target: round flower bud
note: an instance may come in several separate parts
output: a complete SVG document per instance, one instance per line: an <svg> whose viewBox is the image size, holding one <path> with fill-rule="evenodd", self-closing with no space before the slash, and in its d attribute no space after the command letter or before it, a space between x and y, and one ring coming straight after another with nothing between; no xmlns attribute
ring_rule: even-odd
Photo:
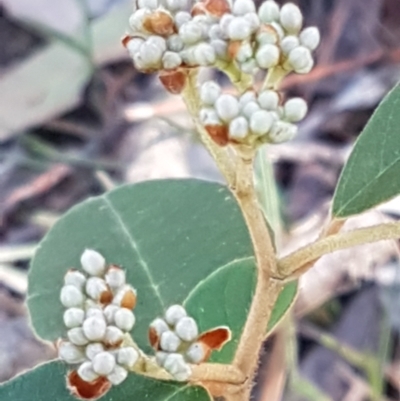
<svg viewBox="0 0 400 401"><path fill-rule="evenodd" d="M261 5L258 11L258 14L261 21L266 24L276 21L278 21L280 17L280 9L278 4L274 1L270 0L265 0Z"/></svg>
<svg viewBox="0 0 400 401"><path fill-rule="evenodd" d="M221 94L221 90L220 86L216 83L212 81L208 81L204 83L203 83L200 89L200 98L202 103L208 106L213 106L216 101L220 95Z"/></svg>
<svg viewBox="0 0 400 401"><path fill-rule="evenodd" d="M271 68L277 65L279 62L280 53L279 48L275 45L270 44L266 44L259 48L259 49L256 54L256 60L260 68L266 69Z"/></svg>
<svg viewBox="0 0 400 401"><path fill-rule="evenodd" d="M64 323L67 328L74 328L82 325L85 315L83 309L77 308L68 308L64 313L63 317Z"/></svg>
<svg viewBox="0 0 400 401"><path fill-rule="evenodd" d="M171 70L176 68L180 66L182 63L182 59L179 55L179 54L174 52L168 51L166 51L163 56L162 60L163 68L167 70Z"/></svg>
<svg viewBox="0 0 400 401"><path fill-rule="evenodd" d="M62 287L60 295L60 300L63 305L67 308L77 307L82 306L82 305L84 301L84 297L82 293L76 286L72 285L67 285L63 287Z"/></svg>
<svg viewBox="0 0 400 401"><path fill-rule="evenodd" d="M235 17L230 23L228 27L227 33L229 38L234 41L247 39L251 34L251 29L250 25L248 21L242 17Z"/></svg>
<svg viewBox="0 0 400 401"><path fill-rule="evenodd" d="M244 15L248 13L253 13L256 11L254 2L251 0L235 0L233 4L232 13L235 15L240 16Z"/></svg>
<svg viewBox="0 0 400 401"><path fill-rule="evenodd" d="M89 360L93 360L94 357L98 354L104 351L104 345L101 343L90 343L86 346L85 351L86 356Z"/></svg>
<svg viewBox="0 0 400 401"><path fill-rule="evenodd" d="M206 43L200 43L195 47L194 52L194 56L197 64L201 66L209 66L215 63L216 59L216 54L214 49L210 44Z"/></svg>
<svg viewBox="0 0 400 401"><path fill-rule="evenodd" d="M208 32L208 34L209 38L213 40L218 39L224 39L225 37L220 26L216 24L215 24L211 26Z"/></svg>
<svg viewBox="0 0 400 401"><path fill-rule="evenodd" d="M82 326L85 336L91 341L99 341L103 340L104 337L106 332L106 323L104 319L101 319L97 317L89 317L83 322L83 326Z"/></svg>
<svg viewBox="0 0 400 401"><path fill-rule="evenodd" d="M157 352L156 353L156 362L159 366L163 366L165 362L165 361L169 354L167 352L159 351Z"/></svg>
<svg viewBox="0 0 400 401"><path fill-rule="evenodd" d="M161 62L161 61L163 54L163 49L156 45L150 42L146 41L141 47L140 50L140 54L144 64L145 64L147 68L158 68Z"/></svg>
<svg viewBox="0 0 400 401"><path fill-rule="evenodd" d="M87 295L91 297L94 301L99 301L103 293L104 293L110 290L109 289L105 281L102 279L98 277L93 277L89 278L86 284L86 291Z"/></svg>
<svg viewBox="0 0 400 401"><path fill-rule="evenodd" d="M181 344L181 340L179 338L174 332L170 331L166 331L161 334L160 343L161 348L163 351L172 352L176 352Z"/></svg>
<svg viewBox="0 0 400 401"><path fill-rule="evenodd" d="M82 346L87 345L89 341L84 334L83 329L80 327L75 327L77 328L70 329L67 333L68 338L73 345Z"/></svg>
<svg viewBox="0 0 400 401"><path fill-rule="evenodd" d="M298 6L292 3L287 3L281 8L280 15L280 22L283 27L287 32L291 33L298 34L301 29L303 22L303 17L301 11Z"/></svg>
<svg viewBox="0 0 400 401"><path fill-rule="evenodd" d="M175 333L184 341L190 342L196 339L199 333L198 332L198 328L196 323L194 319L190 317L184 317L178 321L175 327Z"/></svg>
<svg viewBox="0 0 400 401"><path fill-rule="evenodd" d="M189 12L183 11L179 11L175 16L175 25L176 25L178 29L188 22L191 21L192 17Z"/></svg>
<svg viewBox="0 0 400 401"><path fill-rule="evenodd" d="M89 274L95 276L99 276L104 274L106 266L104 257L101 254L94 250L86 249L81 256L81 264L83 269Z"/></svg>
<svg viewBox="0 0 400 401"><path fill-rule="evenodd" d="M318 28L314 27L308 27L303 30L300 34L300 43L305 47L312 51L316 49L318 46L320 42L320 33Z"/></svg>
<svg viewBox="0 0 400 401"><path fill-rule="evenodd" d="M108 326L105 332L104 341L107 345L112 346L117 346L121 344L122 343L124 334L123 333L120 329L114 326Z"/></svg>
<svg viewBox="0 0 400 401"><path fill-rule="evenodd" d="M80 365L77 371L77 372L81 379L89 383L97 379L99 376L93 369L92 362L88 361L86 361Z"/></svg>
<svg viewBox="0 0 400 401"><path fill-rule="evenodd" d="M138 0L138 5L139 9L145 9L154 10L158 8L158 0Z"/></svg>
<svg viewBox="0 0 400 401"><path fill-rule="evenodd" d="M124 287L119 290L118 291L115 295L112 301L112 304L116 305L130 309L134 309L136 305L136 290L132 287L129 285L125 285Z"/></svg>
<svg viewBox="0 0 400 401"><path fill-rule="evenodd" d="M226 37L227 38L229 37L228 32L228 31L230 24L235 18L232 14L228 13L227 13L223 15L220 20L219 25L221 29L221 31Z"/></svg>
<svg viewBox="0 0 400 401"><path fill-rule="evenodd" d="M243 116L239 116L230 122L229 129L229 136L231 139L242 140L248 135L249 128L247 119ZM183 339L184 339L181 335L177 332L178 335ZM188 341L192 341L196 338L195 337L191 340L185 340ZM178 322L177 326L178 328L178 326L180 322Z"/></svg>
<svg viewBox="0 0 400 401"><path fill-rule="evenodd" d="M164 367L175 379L179 381L183 381L187 380L190 376L191 372L189 367L184 360L183 356L180 354L173 353L175 354L169 354L166 359L164 363Z"/></svg>
<svg viewBox="0 0 400 401"><path fill-rule="evenodd" d="M114 319L115 313L120 309L117 305L109 304L111 305L107 305L104 309L104 314L107 324L113 324L115 323Z"/></svg>
<svg viewBox="0 0 400 401"><path fill-rule="evenodd" d="M120 366L116 365L113 370L108 376L107 374L107 378L112 385L118 385L120 384L127 378L128 374L127 370Z"/></svg>
<svg viewBox="0 0 400 401"><path fill-rule="evenodd" d="M250 119L252 115L256 112L260 110L260 108L258 104L254 101L250 101L252 102L248 102L242 109L241 114L248 119Z"/></svg>
<svg viewBox="0 0 400 401"><path fill-rule="evenodd" d="M271 128L273 121L271 116L270 113L264 110L261 110L256 112L251 116L250 121L250 128L253 134L260 136L267 134Z"/></svg>
<svg viewBox="0 0 400 401"><path fill-rule="evenodd" d="M104 317L103 309L96 303L94 306L90 307L86 310L86 318L93 317L100 319L105 320L105 315Z"/></svg>
<svg viewBox="0 0 400 401"><path fill-rule="evenodd" d="M117 363L128 368L132 368L135 365L139 358L139 354L137 350L135 348L131 347L126 347L118 350L117 357Z"/></svg>
<svg viewBox="0 0 400 401"><path fill-rule="evenodd" d="M129 53L132 58L137 54L140 50L141 45L144 43L144 40L140 38L135 37L128 41L127 45L126 46Z"/></svg>
<svg viewBox="0 0 400 401"><path fill-rule="evenodd" d="M286 56L294 49L300 45L300 42L297 36L287 36L281 41L280 46L280 47L284 55Z"/></svg>
<svg viewBox="0 0 400 401"><path fill-rule="evenodd" d="M210 44L214 49L217 57L223 60L226 60L228 56L227 52L228 46L226 42L227 41L216 39L215 39L211 41Z"/></svg>
<svg viewBox="0 0 400 401"><path fill-rule="evenodd" d="M238 101L234 96L227 94L222 94L217 100L215 104L215 108L218 115L222 120L228 122L238 116L239 112L239 105Z"/></svg>
<svg viewBox="0 0 400 401"><path fill-rule="evenodd" d="M250 59L246 61L245 61L240 67L243 72L247 74L253 75L257 72L259 68L255 59Z"/></svg>
<svg viewBox="0 0 400 401"><path fill-rule="evenodd" d="M126 275L124 270L116 266L111 266L105 276L105 280L109 287L115 290L122 286L126 283Z"/></svg>
<svg viewBox="0 0 400 401"><path fill-rule="evenodd" d="M71 285L75 286L82 291L84 287L86 280L86 278L84 274L78 271L74 270L71 270L66 273L64 280L64 284L67 285Z"/></svg>
<svg viewBox="0 0 400 401"><path fill-rule="evenodd" d="M180 305L172 305L166 310L165 315L165 320L169 325L173 326L183 317L187 316L186 310Z"/></svg>
<svg viewBox="0 0 400 401"><path fill-rule="evenodd" d="M162 319L160 318L156 318L150 325L151 328L155 330L156 334L160 337L162 333L169 330L168 324Z"/></svg>
<svg viewBox="0 0 400 401"><path fill-rule="evenodd" d="M69 342L62 342L59 347L58 353L60 358L70 364L75 364L83 362L85 360L85 356L83 350L75 345Z"/></svg>
<svg viewBox="0 0 400 401"><path fill-rule="evenodd" d="M162 37L157 35L152 35L148 37L146 41L149 44L151 44L157 47L163 52L165 52L167 48L166 40Z"/></svg>
<svg viewBox="0 0 400 401"><path fill-rule="evenodd" d="M203 32L201 26L190 21L190 22L184 24L180 27L179 31L179 35L182 40L186 45L190 45L195 44L201 40L202 38Z"/></svg>
<svg viewBox="0 0 400 401"><path fill-rule="evenodd" d="M289 54L288 61L292 68L297 72L301 72L307 70L312 68L313 64L313 59L310 51L307 47L299 46L292 50ZM311 64L311 68L310 67Z"/></svg>
<svg viewBox="0 0 400 401"><path fill-rule="evenodd" d="M101 376L106 376L110 374L113 370L115 368L116 362L114 356L109 352L102 352L98 354L93 358L92 364L94 372Z"/></svg>
<svg viewBox="0 0 400 401"><path fill-rule="evenodd" d="M184 48L184 44L182 40L178 34L176 34L169 36L167 39L167 47L170 51L175 52L179 52Z"/></svg>
<svg viewBox="0 0 400 401"><path fill-rule="evenodd" d="M142 8L136 11L130 16L129 20L129 24L133 31L136 32L141 32L143 29L143 22L145 17L150 14L150 10L146 8Z"/></svg>
<svg viewBox="0 0 400 401"><path fill-rule="evenodd" d="M135 317L132 311L126 308L120 308L119 310L115 312L114 319L116 326L123 331L128 332L132 329L135 323Z"/></svg>
<svg viewBox="0 0 400 401"><path fill-rule="evenodd" d="M187 365L183 365L185 366L182 366L181 370L174 375L174 379L181 382L186 381L188 380L192 372L189 366Z"/></svg>
<svg viewBox="0 0 400 401"><path fill-rule="evenodd" d="M273 124L273 126L269 134L269 138L272 143L280 143L288 141L294 138L297 133L298 129L295 125L282 121L278 121Z"/></svg>
<svg viewBox="0 0 400 401"><path fill-rule="evenodd" d="M244 42L239 48L236 54L236 59L239 63L243 63L247 60L252 57L253 53L253 50L249 42Z"/></svg>
<svg viewBox="0 0 400 401"><path fill-rule="evenodd" d="M247 104L249 102L255 101L256 99L255 92L253 91L247 91L239 97L239 104L241 108Z"/></svg>
<svg viewBox="0 0 400 401"><path fill-rule="evenodd" d="M307 104L303 99L299 98L294 98L287 101L284 106L284 115L286 119L290 122L297 122L302 120L306 116L307 112L308 109Z"/></svg>
<svg viewBox="0 0 400 401"><path fill-rule="evenodd" d="M252 32L256 31L259 28L260 24L260 20L256 12L251 12L244 15L243 14L243 18L249 23L250 28ZM253 2L252 3L253 5Z"/></svg>
<svg viewBox="0 0 400 401"><path fill-rule="evenodd" d="M186 356L190 363L197 364L203 362L206 356L206 354L203 345L200 343L193 343L188 349L186 353Z"/></svg>
<svg viewBox="0 0 400 401"><path fill-rule="evenodd" d="M279 96L277 92L272 90L268 90L261 92L258 97L258 102L262 109L273 111L277 109L279 105Z"/></svg>

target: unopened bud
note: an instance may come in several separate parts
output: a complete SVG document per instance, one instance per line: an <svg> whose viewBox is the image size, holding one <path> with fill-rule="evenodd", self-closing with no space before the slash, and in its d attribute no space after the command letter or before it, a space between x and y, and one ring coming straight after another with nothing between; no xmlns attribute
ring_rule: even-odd
<svg viewBox="0 0 400 401"><path fill-rule="evenodd" d="M129 309L134 309L136 305L136 292L130 285L126 285L121 289L120 289L114 297L112 303L119 306Z"/></svg>
<svg viewBox="0 0 400 401"><path fill-rule="evenodd" d="M165 315L165 320L169 325L174 326L179 320L187 315L186 311L183 306L179 305L172 305L166 310Z"/></svg>
<svg viewBox="0 0 400 401"><path fill-rule="evenodd" d="M203 104L210 106L214 105L214 104L220 95L221 94L221 90L220 86L216 83L212 81L208 81L204 83L203 83L200 90L200 98Z"/></svg>
<svg viewBox="0 0 400 401"><path fill-rule="evenodd" d="M198 43L202 38L203 32L201 26L190 21L191 22L186 23L180 27L179 31L179 35L182 40L186 45L190 45Z"/></svg>
<svg viewBox="0 0 400 401"><path fill-rule="evenodd" d="M274 111L278 108L279 104L279 96L277 92L275 91L270 90L266 90L266 91L261 92L259 96L258 97L258 102L261 107L262 108L269 111Z"/></svg>
<svg viewBox="0 0 400 401"><path fill-rule="evenodd" d="M301 11L298 6L292 3L287 3L281 8L280 15L280 22L284 29L289 33L298 34L301 29L303 22L303 17Z"/></svg>
<svg viewBox="0 0 400 401"><path fill-rule="evenodd" d="M86 361L80 365L77 371L77 372L81 379L87 382L91 382L97 379L99 376L93 369L92 362L88 361Z"/></svg>
<svg viewBox="0 0 400 401"><path fill-rule="evenodd" d="M271 115L270 117L270 113L264 110L260 110L253 114L250 119L250 128L252 132L256 135L261 136L267 134L271 128L273 121Z"/></svg>
<svg viewBox="0 0 400 401"><path fill-rule="evenodd" d="M66 274L64 280L64 284L67 285L71 285L75 286L82 291L86 282L86 278L84 274L76 270L69 270Z"/></svg>
<svg viewBox="0 0 400 401"><path fill-rule="evenodd" d="M250 101L252 102L248 102L242 109L241 114L248 119L250 119L252 115L256 112L260 110L260 106L254 101ZM235 121L234 119L232 122Z"/></svg>
<svg viewBox="0 0 400 401"><path fill-rule="evenodd" d="M161 334L160 343L161 348L163 351L172 352L176 352L181 344L181 340L179 338L174 332L170 331L166 331Z"/></svg>
<svg viewBox="0 0 400 401"><path fill-rule="evenodd" d="M139 354L135 348L131 347L126 347L118 350L117 357L117 362L121 365L126 367L130 369L135 365L139 358Z"/></svg>
<svg viewBox="0 0 400 401"><path fill-rule="evenodd" d="M127 370L120 366L116 365L111 373L107 375L107 379L114 385L118 385L120 384L127 378L128 374Z"/></svg>
<svg viewBox="0 0 400 401"><path fill-rule="evenodd" d="M78 327L68 330L67 335L71 343L78 346L82 346L87 345L89 341L86 337L81 327Z"/></svg>
<svg viewBox="0 0 400 401"><path fill-rule="evenodd" d="M184 360L183 356L181 354L177 354L173 353L168 355L164 363L164 367L176 380L181 381L185 381L190 377L191 371L189 367Z"/></svg>
<svg viewBox="0 0 400 401"><path fill-rule="evenodd" d="M183 341L190 342L196 339L198 335L198 328L196 323L194 319L190 317L184 317L178 321L175 327L175 332Z"/></svg>
<svg viewBox="0 0 400 401"><path fill-rule="evenodd" d="M307 112L308 109L307 104L303 99L299 98L294 98L287 101L284 106L284 115L287 120L292 123L300 121L306 116Z"/></svg>
<svg viewBox="0 0 400 401"><path fill-rule="evenodd" d="M239 112L239 105L238 101L234 96L227 94L222 94L217 100L215 104L215 108L219 117L224 121L228 122L238 116Z"/></svg>
<svg viewBox="0 0 400 401"><path fill-rule="evenodd" d="M254 2L251 0L235 0L233 4L232 13L235 15L240 16L244 15L248 13L253 13L256 11Z"/></svg>
<svg viewBox="0 0 400 401"><path fill-rule="evenodd" d="M166 51L163 56L162 60L163 68L167 70L171 70L175 69L181 65L182 63L182 59L179 55L179 54L174 52L168 51Z"/></svg>
<svg viewBox="0 0 400 401"><path fill-rule="evenodd" d="M246 118L242 116L239 116L230 122L229 129L229 137L234 140L238 140L240 141L244 139L248 135L249 129L248 122Z"/></svg>
<svg viewBox="0 0 400 401"><path fill-rule="evenodd" d="M168 357L169 353L161 351L157 351L159 352L156 352L156 362L159 366L163 366L167 357Z"/></svg>
<svg viewBox="0 0 400 401"><path fill-rule="evenodd" d="M84 301L84 297L82 293L76 286L72 285L67 285L63 287L62 287L60 295L60 300L63 305L67 308L78 307L82 306L82 305Z"/></svg>
<svg viewBox="0 0 400 401"><path fill-rule="evenodd" d="M302 73L308 73L312 69L313 63L313 59L310 51L307 47L299 46L292 50L289 54L288 61L291 66L295 72Z"/></svg>
<svg viewBox="0 0 400 401"><path fill-rule="evenodd" d="M243 40L248 38L251 34L251 29L250 25L248 21L242 17L236 17L229 23L227 34L228 32L228 37L232 40Z"/></svg>
<svg viewBox="0 0 400 401"><path fill-rule="evenodd" d="M107 346L114 347L118 346L122 343L123 339L123 332L118 328L114 326L108 326L106 329L104 338L104 342Z"/></svg>
<svg viewBox="0 0 400 401"><path fill-rule="evenodd" d="M307 48L312 51L315 50L318 46L320 42L320 33L318 28L314 27L308 27L303 30L300 34L300 43Z"/></svg>
<svg viewBox="0 0 400 401"><path fill-rule="evenodd" d="M155 11L144 18L143 22L143 26L148 32L165 37L166 37L174 33L174 22L170 14L166 12L162 11Z"/></svg>
<svg viewBox="0 0 400 401"><path fill-rule="evenodd" d="M294 49L300 45L300 42L297 36L291 35L293 36L287 36L281 41L280 46L283 53L286 56Z"/></svg>
<svg viewBox="0 0 400 401"><path fill-rule="evenodd" d="M117 311L116 312L114 316L114 320L117 327L123 331L128 332L132 329L135 323L135 317L132 311L126 308L122 308Z"/></svg>
<svg viewBox="0 0 400 401"><path fill-rule="evenodd" d="M113 324L115 323L114 318L116 312L120 309L119 306L112 304L108 305L104 308L104 315L106 320L108 324Z"/></svg>
<svg viewBox="0 0 400 401"><path fill-rule="evenodd" d="M176 53L180 52L184 47L184 44L181 38L178 34L174 34L176 35L172 35L167 38L167 46L168 50L169 50Z"/></svg>
<svg viewBox="0 0 400 401"><path fill-rule="evenodd" d="M198 364L204 362L206 358L207 354L205 347L202 343L200 343L196 342L189 347L186 353L186 356L189 361L194 364Z"/></svg>
<svg viewBox="0 0 400 401"><path fill-rule="evenodd" d="M256 60L260 68L267 69L274 67L279 63L280 52L278 47L275 45L270 44L266 44L259 48L259 49L256 54Z"/></svg>
<svg viewBox="0 0 400 401"><path fill-rule="evenodd" d="M209 66L214 64L216 60L216 54L214 49L210 44L206 43L201 43L197 45L196 44L194 51L194 56L197 64L201 66Z"/></svg>
<svg viewBox="0 0 400 401"><path fill-rule="evenodd" d="M275 122L270 132L269 133L269 138L272 143L280 143L288 141L294 138L297 133L298 129L297 126L293 125L293 124L282 121L278 121L276 122Z"/></svg>
<svg viewBox="0 0 400 401"><path fill-rule="evenodd" d="M79 308L68 308L64 313L63 317L64 323L67 328L74 328L82 325L85 315L83 309Z"/></svg>
<svg viewBox="0 0 400 401"><path fill-rule="evenodd" d="M105 281L102 279L98 277L93 277L89 278L86 284L86 292L93 300L98 301L99 301L102 296L103 293L108 292L110 291Z"/></svg>
<svg viewBox="0 0 400 401"><path fill-rule="evenodd" d="M85 336L91 341L99 341L103 340L106 330L106 323L104 319L100 319L96 317L89 317L83 322L83 326L82 326Z"/></svg>
<svg viewBox="0 0 400 401"><path fill-rule="evenodd" d="M266 24L276 21L279 21L280 15L280 9L278 4L274 1L270 0L265 0L261 5L258 11L258 15L259 15L261 21Z"/></svg>
<svg viewBox="0 0 400 401"><path fill-rule="evenodd" d="M184 24L190 21L191 21L192 17L191 17L190 13L189 13L185 11L179 11L175 16L175 23L178 28L178 29Z"/></svg>
<svg viewBox="0 0 400 401"><path fill-rule="evenodd" d="M109 270L105 276L105 280L109 287L113 289L113 290L117 289L122 286L126 283L126 275L124 270L117 266L110 266Z"/></svg>
<svg viewBox="0 0 400 401"><path fill-rule="evenodd" d="M58 350L60 358L70 364L75 364L83 362L85 360L85 356L83 351L82 348L78 347L75 345L69 342L62 342L59 346L59 350Z"/></svg>
<svg viewBox="0 0 400 401"><path fill-rule="evenodd" d="M83 253L81 257L81 264L83 269L89 274L93 276L99 276L104 274L106 266L104 257L98 252L94 250L90 249L86 249Z"/></svg>
<svg viewBox="0 0 400 401"><path fill-rule="evenodd" d="M89 343L86 347L85 352L86 356L89 360L93 360L94 357L98 354L104 351L104 345L101 343Z"/></svg>
<svg viewBox="0 0 400 401"><path fill-rule="evenodd" d="M115 358L114 357L111 353L107 352L102 352L98 354L93 358L92 364L94 372L101 376L106 376L110 374L113 370L116 364Z"/></svg>

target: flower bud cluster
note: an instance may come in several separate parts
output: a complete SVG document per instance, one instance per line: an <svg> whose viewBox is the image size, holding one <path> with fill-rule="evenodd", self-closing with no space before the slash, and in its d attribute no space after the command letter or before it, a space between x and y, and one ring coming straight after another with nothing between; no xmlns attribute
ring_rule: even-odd
<svg viewBox="0 0 400 401"><path fill-rule="evenodd" d="M287 100L282 106L278 92L273 90L265 90L258 93L251 91L247 91L239 97L229 94L222 93L221 88L214 81L208 81L201 86L200 95L202 106L199 116L201 122L211 137L217 144L224 146L230 143L253 146L263 143L281 143L292 139L299 130L295 124L303 119L307 112L307 104L302 98L294 98Z"/></svg>
<svg viewBox="0 0 400 401"><path fill-rule="evenodd" d="M128 374L128 370L134 366L140 357L136 348L123 346L124 335L132 330L135 323L135 317L132 311L136 304L136 292L134 288L127 284L124 270L114 265L107 265L103 256L94 250L86 249L81 256L81 263L83 271L77 270L69 270L65 276L60 295L60 301L66 309L63 316L64 322L67 329L67 340L62 340L59 345L59 357L75 367L79 376L83 381L91 383L101 378L105 378L113 385L117 385L124 381Z"/></svg>
<svg viewBox="0 0 400 401"><path fill-rule="evenodd" d="M185 381L190 377L191 371L189 364L198 364L206 360L209 356L209 352L207 348L203 343L198 341L199 337L199 333L197 323L192 317L188 316L186 310L180 305L173 305L168 308L163 318L157 318L150 324L149 333L149 339L152 346L156 351L156 362L173 376L177 381Z"/></svg>
<svg viewBox="0 0 400 401"><path fill-rule="evenodd" d="M136 8L129 21L131 33L123 40L137 69L144 72L150 72L162 70L173 70L181 67L212 66L218 61L235 61L243 72L251 74L260 69L264 70L279 66L288 71L294 71L298 73L306 73L310 71L314 63L311 52L318 46L320 39L318 28L313 27L302 29L303 17L299 8L294 3L287 3L281 7L273 0L265 0L257 11L253 0L202 0L198 1L188 0L136 0Z"/></svg>

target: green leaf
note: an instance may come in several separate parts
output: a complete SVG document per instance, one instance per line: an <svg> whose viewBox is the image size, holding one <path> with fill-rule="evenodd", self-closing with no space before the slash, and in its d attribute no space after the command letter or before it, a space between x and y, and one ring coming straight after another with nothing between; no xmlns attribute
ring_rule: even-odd
<svg viewBox="0 0 400 401"><path fill-rule="evenodd" d="M363 212L383 202L387 201L400 193L400 85L397 85L386 97L378 107L355 144L349 159L343 170L337 186L333 201L332 214L338 218L343 218Z"/></svg>
<svg viewBox="0 0 400 401"><path fill-rule="evenodd" d="M3 401L76 401L76 398L71 395L66 387L67 366L59 361L54 361L49 363L42 365L0 386L0 399ZM99 400L106 401L147 400L152 401L211 401L210 397L204 388L185 385L173 382L166 382L153 379L131 373L123 383L113 387Z"/></svg>
<svg viewBox="0 0 400 401"><path fill-rule="evenodd" d="M241 260L237 260L225 266L221 267L201 282L189 295L185 302L185 306L190 314L194 316L199 325L200 331L204 332L217 326L226 325L232 330L232 340L220 350L213 353L209 361L223 363L230 363L233 359L247 315L255 288L257 273L254 258L247 258ZM283 289L274 307L267 329L269 332L276 326L294 301L297 291L297 282L291 282Z"/></svg>
<svg viewBox="0 0 400 401"><path fill-rule="evenodd" d="M56 223L40 245L32 263L29 275L28 305L33 325L40 338L53 341L66 335L62 319L64 309L59 300L59 294L66 271L72 267L79 267L80 256L85 248L93 248L102 253L108 262L123 266L127 271L127 280L138 289L138 304L135 310L137 321L133 333L136 341L144 350L149 351L147 336L148 325L156 317L161 315L168 306L174 303L182 303L198 283L220 268L236 260L252 256L253 251L247 230L237 203L226 188L218 184L195 180L163 180L147 182L122 187L97 198L93 198L75 207ZM249 287L247 297L251 296Z"/></svg>

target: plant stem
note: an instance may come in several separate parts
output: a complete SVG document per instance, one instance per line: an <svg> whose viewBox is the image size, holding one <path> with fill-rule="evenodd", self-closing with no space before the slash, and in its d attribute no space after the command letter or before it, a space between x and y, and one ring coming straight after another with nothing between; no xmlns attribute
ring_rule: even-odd
<svg viewBox="0 0 400 401"><path fill-rule="evenodd" d="M226 383L239 385L244 383L246 379L242 372L232 365L221 364L213 363L203 363L199 365L192 365L192 371L191 380L192 382L201 381L209 381Z"/></svg>
<svg viewBox="0 0 400 401"><path fill-rule="evenodd" d="M393 223L388 223L337 234L329 236L304 247L280 259L278 262L279 278L286 279L298 275L299 272L304 272L304 267L310 268L309 262L317 260L324 255L340 250L368 243L376 242L382 240L386 240L400 238L400 221Z"/></svg>

